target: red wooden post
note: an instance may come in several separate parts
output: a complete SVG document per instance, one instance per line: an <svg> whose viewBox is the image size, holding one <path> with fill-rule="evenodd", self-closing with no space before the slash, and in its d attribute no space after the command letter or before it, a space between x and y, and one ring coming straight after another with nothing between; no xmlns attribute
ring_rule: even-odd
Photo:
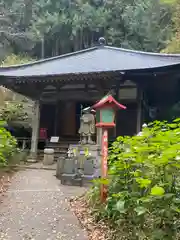
<svg viewBox="0 0 180 240"><path fill-rule="evenodd" d="M103 129L102 138L102 154L101 169L101 173L102 179L106 179L107 177L107 172L108 168L107 164L108 152L108 131L107 129ZM101 187L101 202L105 202L107 197L107 185L102 184Z"/></svg>

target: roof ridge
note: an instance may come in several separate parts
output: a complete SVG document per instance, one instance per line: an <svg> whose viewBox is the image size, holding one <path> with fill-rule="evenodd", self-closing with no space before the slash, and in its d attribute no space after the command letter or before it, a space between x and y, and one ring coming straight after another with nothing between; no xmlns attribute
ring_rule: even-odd
<svg viewBox="0 0 180 240"><path fill-rule="evenodd" d="M35 61L27 63L21 64L12 65L8 66L0 66L0 72L2 69L2 71L7 69L8 70L12 69L16 69L24 67L26 67L34 65L43 63L48 62L50 61L59 59L71 56L75 56L74 55L83 53L95 50L99 48L98 46L94 46L94 47L89 48L73 52L60 55L53 57L42 59Z"/></svg>
<svg viewBox="0 0 180 240"><path fill-rule="evenodd" d="M131 53L135 53L140 54L153 56L166 57L180 57L180 54L166 53L158 53L150 52L135 50L128 49L115 47L110 46L106 45L105 47L104 45L104 48L114 50L127 52Z"/></svg>

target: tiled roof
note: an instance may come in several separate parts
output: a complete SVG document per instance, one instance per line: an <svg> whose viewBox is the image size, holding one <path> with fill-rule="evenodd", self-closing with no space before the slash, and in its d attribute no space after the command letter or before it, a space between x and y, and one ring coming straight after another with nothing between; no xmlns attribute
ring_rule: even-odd
<svg viewBox="0 0 180 240"><path fill-rule="evenodd" d="M120 48L116 48L108 46L99 46L76 52L42 60L27 64L20 65L0 68L0 76L14 77L47 76L59 75L70 74L77 74L101 72L118 71L125 71L147 69L163 67L175 65L180 64L180 54L165 54L151 53L129 50Z"/></svg>

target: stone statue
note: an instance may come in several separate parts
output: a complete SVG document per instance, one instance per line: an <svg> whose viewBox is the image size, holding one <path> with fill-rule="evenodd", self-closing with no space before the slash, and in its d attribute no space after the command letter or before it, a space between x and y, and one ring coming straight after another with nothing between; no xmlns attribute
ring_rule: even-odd
<svg viewBox="0 0 180 240"><path fill-rule="evenodd" d="M83 114L80 119L80 130L79 128L80 140L81 144L94 144L94 142L92 140L92 135L96 134L95 133L95 119L94 115L90 112L87 112L83 113Z"/></svg>

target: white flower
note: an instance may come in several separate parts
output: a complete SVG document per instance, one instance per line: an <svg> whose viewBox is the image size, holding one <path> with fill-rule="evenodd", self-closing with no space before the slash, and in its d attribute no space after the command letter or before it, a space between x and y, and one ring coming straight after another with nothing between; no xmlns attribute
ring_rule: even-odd
<svg viewBox="0 0 180 240"><path fill-rule="evenodd" d="M129 153L130 151L129 147L128 149L127 147L125 150L126 153Z"/></svg>
<svg viewBox="0 0 180 240"><path fill-rule="evenodd" d="M143 134L144 133L140 131L137 135L138 136L142 136Z"/></svg>

